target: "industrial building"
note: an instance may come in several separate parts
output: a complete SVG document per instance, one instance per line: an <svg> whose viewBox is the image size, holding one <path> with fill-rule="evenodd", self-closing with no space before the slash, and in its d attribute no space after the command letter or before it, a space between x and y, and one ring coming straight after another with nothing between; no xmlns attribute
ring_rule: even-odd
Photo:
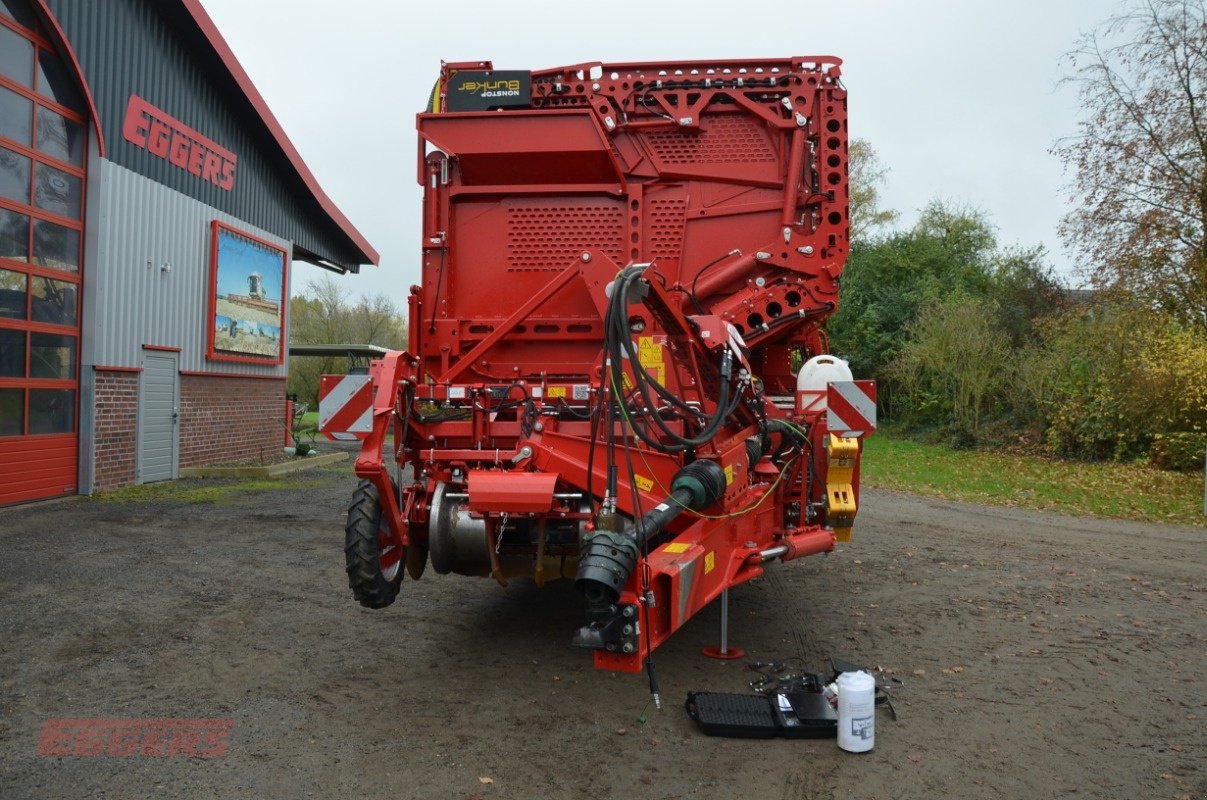
<svg viewBox="0 0 1207 800"><path fill-rule="evenodd" d="M236 460L279 451L284 435L290 272L295 259L344 273L378 261L377 253L324 193L197 0L0 0L0 505L175 478L183 467Z"/></svg>

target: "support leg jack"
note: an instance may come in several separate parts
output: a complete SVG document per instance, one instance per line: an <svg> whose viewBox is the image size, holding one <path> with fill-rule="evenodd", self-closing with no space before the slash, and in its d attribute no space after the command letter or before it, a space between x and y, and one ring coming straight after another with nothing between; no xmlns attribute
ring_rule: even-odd
<svg viewBox="0 0 1207 800"><path fill-rule="evenodd" d="M746 654L742 648L730 647L728 643L728 588L724 588L721 595L721 610L720 643L719 647L704 647L701 652L708 657L720 660L733 660L743 658Z"/></svg>

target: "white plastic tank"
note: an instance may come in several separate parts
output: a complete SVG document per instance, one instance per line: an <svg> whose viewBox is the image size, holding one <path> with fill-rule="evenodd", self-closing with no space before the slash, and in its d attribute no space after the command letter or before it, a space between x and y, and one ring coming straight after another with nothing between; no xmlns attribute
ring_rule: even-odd
<svg viewBox="0 0 1207 800"><path fill-rule="evenodd" d="M840 748L849 752L860 753L872 750L874 745L875 693L875 680L867 671L843 672L836 681L838 698L837 719L837 741Z"/></svg>
<svg viewBox="0 0 1207 800"><path fill-rule="evenodd" d="M824 354L815 356L804 363L798 373L797 386L797 391L811 391L824 392L830 382L854 380L847 361L832 355Z"/></svg>

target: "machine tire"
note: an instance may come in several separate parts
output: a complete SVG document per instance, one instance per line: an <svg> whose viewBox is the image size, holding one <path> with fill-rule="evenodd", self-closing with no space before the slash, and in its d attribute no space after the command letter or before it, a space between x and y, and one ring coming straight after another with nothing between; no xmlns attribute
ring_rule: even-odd
<svg viewBox="0 0 1207 800"><path fill-rule="evenodd" d="M381 568L381 543L379 533L382 523L381 503L376 486L368 480L362 480L354 493L345 528L346 571L354 597L362 606L375 609L387 607L394 602L401 588L405 556L396 562L386 575Z"/></svg>

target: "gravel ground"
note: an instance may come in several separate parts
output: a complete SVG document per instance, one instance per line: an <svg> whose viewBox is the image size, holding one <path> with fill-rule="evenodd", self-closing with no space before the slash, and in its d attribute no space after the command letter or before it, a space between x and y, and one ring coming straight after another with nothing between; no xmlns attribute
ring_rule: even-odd
<svg viewBox="0 0 1207 800"><path fill-rule="evenodd" d="M834 741L745 741L703 737L681 709L687 691L746 691L746 663L708 661L698 649L715 643L720 611L714 603L655 654L666 706L654 712L641 677L595 672L586 653L568 646L582 610L570 584L497 586L485 579L432 575L406 584L396 605L375 613L353 604L342 571L342 520L355 480L347 465L290 476L287 489L235 493L230 503L117 503L83 499L0 511L0 798L112 797L605 798L1048 798L1203 798L1207 789L1204 591L1207 586L1203 530L1066 517L866 491L854 541L833 554L790 562L731 592L731 641L760 661L799 655L820 668L831 654L880 667L905 681L895 695L899 721L878 715L875 751L859 756L839 752ZM233 719L225 756L38 756L43 725L55 718L148 718Z"/></svg>

